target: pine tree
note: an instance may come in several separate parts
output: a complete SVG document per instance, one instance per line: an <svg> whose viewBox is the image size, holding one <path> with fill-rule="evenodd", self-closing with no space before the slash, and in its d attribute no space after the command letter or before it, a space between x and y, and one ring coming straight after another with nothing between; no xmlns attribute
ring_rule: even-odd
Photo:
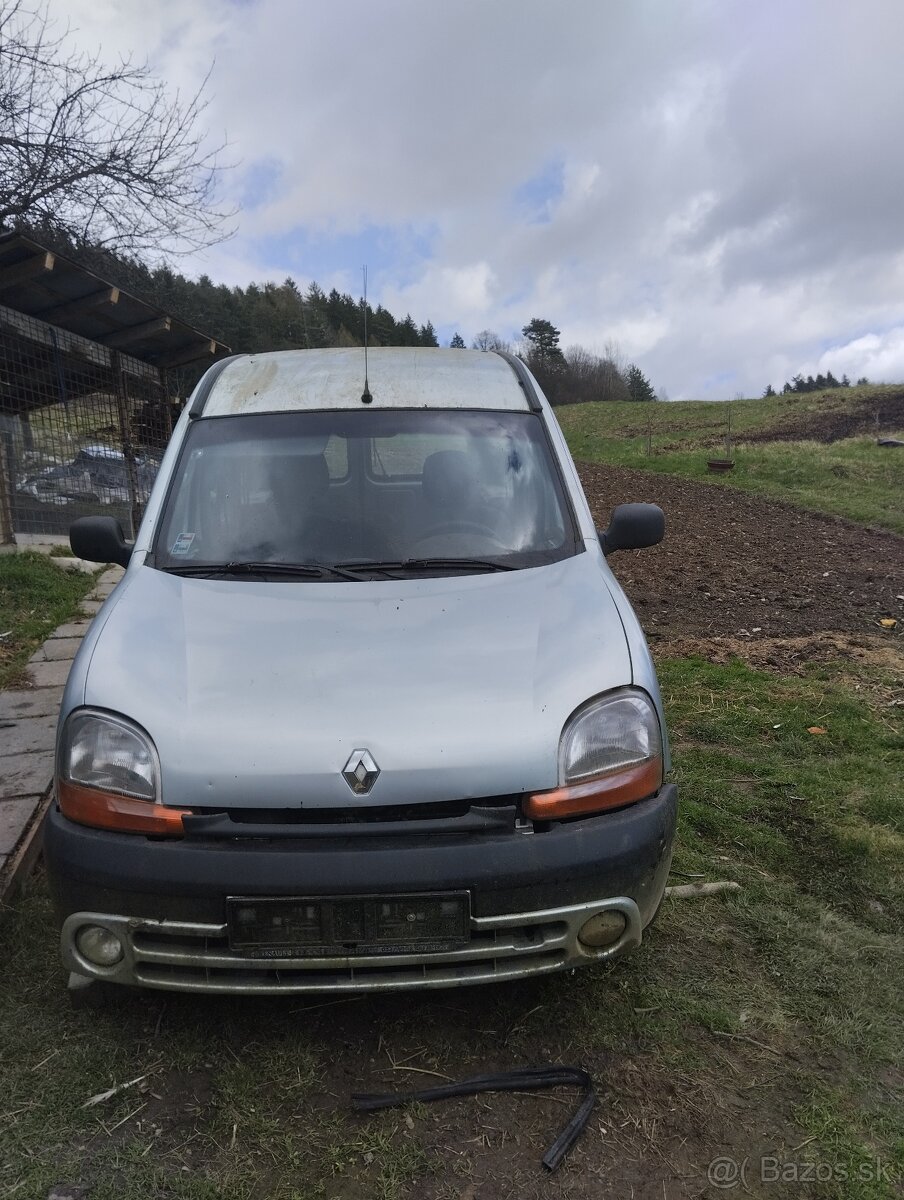
<svg viewBox="0 0 904 1200"><path fill-rule="evenodd" d="M371 342L384 346L390 346L396 344L396 321L392 314L381 305L378 305L369 321L369 337Z"/></svg>
<svg viewBox="0 0 904 1200"><path fill-rule="evenodd" d="M543 370L555 369L564 364L564 357L559 345L560 332L549 320L534 318L522 329L522 334L529 344L528 357L531 365Z"/></svg>
<svg viewBox="0 0 904 1200"><path fill-rule="evenodd" d="M402 321L397 324L397 328L398 344L404 346L414 346L418 345L418 329L409 312Z"/></svg>
<svg viewBox="0 0 904 1200"><path fill-rule="evenodd" d="M450 348L462 349L467 347L464 340L460 333L456 332L453 336L450 342Z"/></svg>
<svg viewBox="0 0 904 1200"><path fill-rule="evenodd" d="M656 400L655 392L650 382L635 364L631 364L626 371L625 380L631 401L637 401L648 402Z"/></svg>
<svg viewBox="0 0 904 1200"><path fill-rule="evenodd" d="M302 303L302 315L305 332L306 348L324 348L330 343L325 318L325 294L316 282L311 282Z"/></svg>

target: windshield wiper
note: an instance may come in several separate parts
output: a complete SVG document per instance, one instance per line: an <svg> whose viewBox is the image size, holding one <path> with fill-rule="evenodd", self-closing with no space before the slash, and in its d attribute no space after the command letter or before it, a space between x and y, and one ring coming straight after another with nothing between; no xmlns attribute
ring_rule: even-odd
<svg viewBox="0 0 904 1200"><path fill-rule="evenodd" d="M182 564L163 568L166 572L182 576L197 576L201 577L223 575L265 577L276 576L315 579L330 575L357 581L359 576L338 566L315 563L300 563L257 561L233 561L225 563L197 564Z"/></svg>
<svg viewBox="0 0 904 1200"><path fill-rule="evenodd" d="M378 561L365 560L335 564L256 561L234 561L223 563L187 563L162 567L166 572L180 576L191 577L239 576L264 578L273 576L315 579L331 576L358 582L364 581L369 574L376 573L392 578L392 572L420 573L435 570L463 570L476 569L487 572L517 570L515 566L484 560L465 558L414 558L405 560Z"/></svg>
<svg viewBox="0 0 904 1200"><path fill-rule="evenodd" d="M351 572L377 571L381 572L404 571L419 572L437 569L466 569L475 568L485 571L505 571L518 570L515 566L492 561L461 557L432 557L401 560L373 561L364 560L337 564L335 570L344 569Z"/></svg>

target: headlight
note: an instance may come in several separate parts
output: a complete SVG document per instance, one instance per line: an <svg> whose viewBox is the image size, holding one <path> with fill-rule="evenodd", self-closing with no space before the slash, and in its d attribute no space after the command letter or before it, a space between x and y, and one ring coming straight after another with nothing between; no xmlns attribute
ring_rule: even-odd
<svg viewBox="0 0 904 1200"><path fill-rule="evenodd" d="M663 774L661 732L657 713L647 694L633 689L623 689L589 703L575 713L564 728L560 741L559 760L560 787L550 792L534 793L524 803L525 816L535 819L548 820L618 808L651 796L661 786Z"/></svg>
<svg viewBox="0 0 904 1200"><path fill-rule="evenodd" d="M152 801L157 800L158 786L156 754L148 737L135 726L111 715L85 711L75 713L66 723L61 749L62 776L74 784Z"/></svg>
<svg viewBox="0 0 904 1200"><path fill-rule="evenodd" d="M61 812L69 818L82 824L120 831L182 836L182 810L168 808L159 803L159 769L156 749L147 734L136 725L122 717L93 710L78 710L65 723L60 743L56 789Z"/></svg>
<svg viewBox="0 0 904 1200"><path fill-rule="evenodd" d="M626 690L593 702L570 720L563 733L560 745L560 780L562 784L578 783L661 755L661 738L658 717L653 706L644 693Z"/></svg>

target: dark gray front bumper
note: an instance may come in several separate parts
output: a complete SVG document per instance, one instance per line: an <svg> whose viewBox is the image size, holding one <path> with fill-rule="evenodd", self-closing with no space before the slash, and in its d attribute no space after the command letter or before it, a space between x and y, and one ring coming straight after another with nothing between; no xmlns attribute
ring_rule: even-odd
<svg viewBox="0 0 904 1200"><path fill-rule="evenodd" d="M642 929L653 917L666 884L676 820L677 791L668 784L652 799L613 813L560 824L539 833L316 839L174 841L108 833L73 824L53 809L45 830L45 851L56 908L64 928L63 955L71 971L119 982L192 990L241 991L365 990L372 987L442 986L548 972L620 953L639 943ZM363 958L264 961L229 950L225 927L227 896L353 895L462 889L471 894L472 945L448 954ZM124 935L129 949L121 968L106 972L89 969L73 948L73 936L82 923L105 923ZM625 934L613 947L588 953L577 940L577 929L592 913L612 906L625 914Z"/></svg>

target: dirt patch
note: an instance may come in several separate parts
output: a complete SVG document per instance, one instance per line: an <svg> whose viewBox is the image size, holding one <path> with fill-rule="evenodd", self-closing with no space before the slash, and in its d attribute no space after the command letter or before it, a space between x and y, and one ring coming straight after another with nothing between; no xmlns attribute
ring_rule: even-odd
<svg viewBox="0 0 904 1200"><path fill-rule="evenodd" d="M610 565L632 601L650 641L691 637L699 639L731 638L747 640L808 637L826 632L871 636L900 646L904 623L904 537L722 487L644 471L582 463L577 467L597 525L603 527L613 506L628 501L658 502L666 513L667 533L663 544L643 551L614 554ZM899 621L896 629L884 632L878 622L891 616Z"/></svg>
<svg viewBox="0 0 904 1200"><path fill-rule="evenodd" d="M850 671L843 673L838 682L861 694L866 702L873 708L904 705L904 641L900 638L860 636L827 632L810 636L787 638L708 638L680 637L656 642L658 655L664 657L702 657L713 663L727 663L738 658L752 667L781 675L803 675L807 666L816 663L850 663Z"/></svg>
<svg viewBox="0 0 904 1200"><path fill-rule="evenodd" d="M733 440L736 445L805 441L828 444L859 435L868 434L879 437L904 429L904 390L863 398L849 409L838 412L826 407L813 411L801 411L795 396L793 409L780 417L767 430L735 430ZM656 435L674 435L676 440L663 443L658 449L665 451L684 451L689 446L688 428L679 421L659 422L655 426ZM711 433L693 438L693 444L700 448L725 447L725 415ZM648 431L645 426L624 430L623 436L631 438L646 438ZM812 396L813 402L831 404L837 393L829 392Z"/></svg>
<svg viewBox="0 0 904 1200"><path fill-rule="evenodd" d="M896 430L904 427L904 390L865 399L853 411L834 412L828 411L793 414L769 430L742 434L737 440L749 443L781 441L811 441L830 443L860 434L872 433L880 437L883 430ZM831 400L834 393L830 392L823 397L813 398Z"/></svg>
<svg viewBox="0 0 904 1200"><path fill-rule="evenodd" d="M787 1060L740 1041L723 1040L693 1027L685 1031L687 1046L694 1045L708 1064L706 1070L665 1066L641 1029L615 1054L583 1043L577 1051L567 981L558 980L559 992L518 984L492 990L469 988L444 996L407 996L404 1016L394 1016L391 1002L377 1000L335 1010L316 1023L328 1037L334 1107L348 1113L350 1091L429 1087L439 1081L429 1073L456 1078L538 1064L580 1062L597 1082L598 1103L585 1132L556 1175L546 1175L539 1160L576 1107L577 1095L571 1088L548 1093L489 1094L371 1116L352 1114L348 1122L363 1140L376 1125L388 1137L389 1149L370 1163L357 1160L342 1172L356 1187L346 1193L342 1177L328 1182L326 1195L378 1194L376 1174L382 1157L416 1145L427 1156L404 1191L407 1200L529 1200L568 1196L583 1200L633 1196L638 1200L678 1200L705 1195L707 1164L720 1153L741 1160L752 1152L775 1153L775 1146L792 1146L801 1136L791 1111L799 1096L788 1078ZM771 1141L761 1144L750 1128L769 1129ZM524 1010L525 1018L512 1024L510 1012ZM552 1018L551 1024L534 1015L542 1008ZM582 990L579 980L575 1002L580 1006Z"/></svg>

